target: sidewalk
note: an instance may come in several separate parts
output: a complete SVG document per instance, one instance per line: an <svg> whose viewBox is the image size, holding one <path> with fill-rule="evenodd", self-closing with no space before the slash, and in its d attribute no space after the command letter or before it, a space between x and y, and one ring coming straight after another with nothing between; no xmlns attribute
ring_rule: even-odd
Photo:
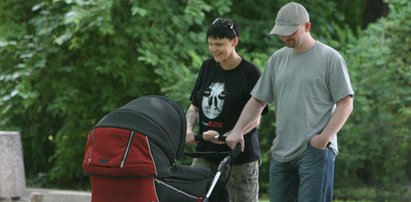
<svg viewBox="0 0 411 202"><path fill-rule="evenodd" d="M35 188L27 188L27 192L24 196L19 199L0 199L0 202L90 202L91 200L91 193L89 192L78 191L60 190L47 189Z"/></svg>

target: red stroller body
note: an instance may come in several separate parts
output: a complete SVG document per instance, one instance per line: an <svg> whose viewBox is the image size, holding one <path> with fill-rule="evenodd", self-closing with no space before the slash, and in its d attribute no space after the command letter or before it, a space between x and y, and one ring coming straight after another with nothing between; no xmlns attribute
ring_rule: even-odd
<svg viewBox="0 0 411 202"><path fill-rule="evenodd" d="M176 164L176 160L182 157L185 142L186 128L185 113L178 104L168 98L160 96L144 96L132 101L103 117L89 132L82 165L84 173L90 175L92 202L134 202L138 201L149 202L166 201L177 202L202 201L206 194L210 173L208 169L197 168Z"/></svg>

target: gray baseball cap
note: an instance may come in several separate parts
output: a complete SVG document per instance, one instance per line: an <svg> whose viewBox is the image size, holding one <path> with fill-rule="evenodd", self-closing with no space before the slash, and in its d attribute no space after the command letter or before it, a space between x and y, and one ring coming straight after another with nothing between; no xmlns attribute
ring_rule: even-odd
<svg viewBox="0 0 411 202"><path fill-rule="evenodd" d="M298 26L303 24L307 22L309 22L309 15L306 10L301 4L293 2L290 2L285 5L278 11L277 16L275 21L275 25L271 31L270 34L275 34L283 36L288 36L292 34L297 30Z"/></svg>

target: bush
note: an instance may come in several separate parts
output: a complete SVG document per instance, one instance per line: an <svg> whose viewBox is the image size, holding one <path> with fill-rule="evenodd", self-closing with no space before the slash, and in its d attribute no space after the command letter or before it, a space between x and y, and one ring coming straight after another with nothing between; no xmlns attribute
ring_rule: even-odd
<svg viewBox="0 0 411 202"><path fill-rule="evenodd" d="M405 192L405 185L407 181L407 170L409 170L410 158L405 155L410 151L411 141L410 137L411 131L409 124L411 120L411 71L411 59L409 55L411 48L411 24L409 20L411 16L411 2L393 0L386 2L390 3L390 12L388 16L369 26L365 31L361 32L358 40L351 41L345 52L347 62L356 94L353 113L343 131L339 136L340 148L341 152L338 158L336 166L336 188L356 188L364 185L373 187L377 190L368 199L377 200L396 199Z"/></svg>

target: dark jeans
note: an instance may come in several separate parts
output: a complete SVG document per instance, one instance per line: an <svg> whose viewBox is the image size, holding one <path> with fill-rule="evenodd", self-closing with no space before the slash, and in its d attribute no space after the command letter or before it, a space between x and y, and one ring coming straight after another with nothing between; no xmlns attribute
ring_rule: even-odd
<svg viewBox="0 0 411 202"><path fill-rule="evenodd" d="M318 149L308 144L306 151L294 160L287 162L279 162L271 158L270 167L270 202L328 202L332 201L333 193L334 171L334 165L335 155L331 148L327 147L325 150Z"/></svg>

